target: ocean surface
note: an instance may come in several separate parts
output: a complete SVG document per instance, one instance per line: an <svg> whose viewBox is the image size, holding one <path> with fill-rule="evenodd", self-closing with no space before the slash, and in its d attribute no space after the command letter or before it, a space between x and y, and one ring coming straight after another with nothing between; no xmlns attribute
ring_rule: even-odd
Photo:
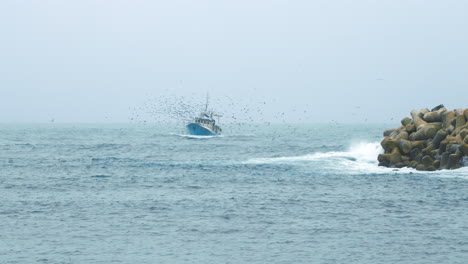
<svg viewBox="0 0 468 264"><path fill-rule="evenodd" d="M0 125L0 263L310 263L422 263L468 263L468 167L453 171L419 172L409 169L396 170L378 167L376 159L383 130L399 125L350 125L332 124L310 125L224 125L225 136L203 138L185 136L181 126L141 125L132 124L118 125Z"/></svg>

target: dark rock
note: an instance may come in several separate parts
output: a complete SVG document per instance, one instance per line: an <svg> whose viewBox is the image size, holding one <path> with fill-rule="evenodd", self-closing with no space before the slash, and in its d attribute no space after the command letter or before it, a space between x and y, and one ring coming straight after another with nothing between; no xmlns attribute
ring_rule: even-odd
<svg viewBox="0 0 468 264"><path fill-rule="evenodd" d="M447 131L443 129L442 129L438 131L431 143L436 147L434 148L439 148L440 144L441 141L445 139L448 135Z"/></svg>
<svg viewBox="0 0 468 264"><path fill-rule="evenodd" d="M463 154L463 155L468 156L468 144L464 142L465 143L460 144L459 149Z"/></svg>
<svg viewBox="0 0 468 264"><path fill-rule="evenodd" d="M431 112L437 111L438 110L445 107L443 106L445 105L441 104L437 106L432 109Z"/></svg>
<svg viewBox="0 0 468 264"><path fill-rule="evenodd" d="M429 156L428 157L427 155L423 157L422 160L422 164L426 167L432 166L434 162L433 158Z"/></svg>
<svg viewBox="0 0 468 264"><path fill-rule="evenodd" d="M457 169L461 167L460 162L461 157L459 155L455 154L450 154L449 157L447 165L448 170L449 169Z"/></svg>
<svg viewBox="0 0 468 264"><path fill-rule="evenodd" d="M417 157L421 152L422 151L418 148L415 148L411 149L411 150L409 154L410 154L410 159L415 160L417 159Z"/></svg>
<svg viewBox="0 0 468 264"><path fill-rule="evenodd" d="M423 164L419 164L416 166L416 170L421 171L425 170L425 166Z"/></svg>
<svg viewBox="0 0 468 264"><path fill-rule="evenodd" d="M378 166L389 167L390 166L389 162L388 162L384 160L380 162L379 162Z"/></svg>
<svg viewBox="0 0 468 264"><path fill-rule="evenodd" d="M448 168L448 164L449 154L448 152L444 152L441 156L440 162L440 166L438 167L441 169L446 169Z"/></svg>

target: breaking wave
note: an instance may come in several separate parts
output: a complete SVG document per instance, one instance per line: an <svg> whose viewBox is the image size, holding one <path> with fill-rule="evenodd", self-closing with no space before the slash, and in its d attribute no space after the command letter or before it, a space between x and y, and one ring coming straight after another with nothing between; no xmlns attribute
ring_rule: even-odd
<svg viewBox="0 0 468 264"><path fill-rule="evenodd" d="M351 161L356 161L368 163L377 163L376 157L383 151L379 143L359 143L351 146L349 150L344 152L339 152L337 151L321 153L319 152L311 154L300 156L281 157L269 158L262 158L252 159L246 162L249 163L255 163L259 164L268 163L285 163L305 161L332 160L337 160L341 159Z"/></svg>
<svg viewBox="0 0 468 264"><path fill-rule="evenodd" d="M378 142L362 142L353 145L346 151L318 152L301 156L278 157L272 158L257 158L246 161L245 164L298 164L296 165L305 164L310 165L330 172L336 174L387 174L391 173L396 174L400 173L413 174L420 174L429 175L435 177L451 178L455 177L468 179L468 160L464 168L453 170L447 170L431 172L423 171L418 171L412 168L403 168L399 169L383 167L378 166L377 156L384 151Z"/></svg>

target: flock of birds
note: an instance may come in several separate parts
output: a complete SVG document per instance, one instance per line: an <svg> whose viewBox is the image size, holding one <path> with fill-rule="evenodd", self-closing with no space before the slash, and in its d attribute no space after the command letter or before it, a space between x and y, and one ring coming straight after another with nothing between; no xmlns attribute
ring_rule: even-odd
<svg viewBox="0 0 468 264"><path fill-rule="evenodd" d="M314 109L314 105L297 105L286 111L278 106L278 100L258 100L262 98L251 98L247 97L242 99L225 96L210 99L208 109L219 115L220 115L220 124L225 132L232 134L249 131L255 132L263 127L276 123L285 125L282 130L294 133L297 127L290 122L297 123L310 121L311 112L309 113L310 109ZM175 124L181 124L180 128L184 128L186 123L190 122L196 117L205 109L206 99L198 95L193 94L188 96L163 95L156 97L147 99L141 106L132 108L129 122L143 124L152 123ZM332 126L340 123L334 120L327 122ZM360 107L356 107L353 112L358 112ZM314 131L305 131L309 133Z"/></svg>
<svg viewBox="0 0 468 264"><path fill-rule="evenodd" d="M287 123L292 121L297 123L311 121L309 111L315 106L307 104L294 106L286 111L281 106L275 107L278 103L277 98L270 101L264 100L257 100L254 98L238 98L234 99L228 96L223 96L210 99L209 104L209 109L222 116L223 123L237 124L256 123L266 124L271 123ZM130 108L131 112L129 121L136 123L141 123L154 122L158 123L175 122L187 122L198 116L205 107L205 98L193 94L188 96L163 95L156 97L147 99L141 106ZM360 106L357 106L350 114L353 116L359 115ZM338 121L330 120L330 123L338 124ZM274 108L280 108L280 111Z"/></svg>
<svg viewBox="0 0 468 264"><path fill-rule="evenodd" d="M130 122L141 123L154 122L158 123L175 122L189 122L203 111L205 107L205 99L200 97L192 96L160 96L155 98L151 98L138 107L130 108L131 112L129 119ZM223 123L236 124L260 123L264 124L268 124L273 121L286 123L287 115L284 111L272 113L274 114L265 115L267 108L267 101L258 101L233 99L227 96L226 97L210 99L209 104L209 110L213 110L216 114L220 115ZM293 108L292 112L296 114L297 110ZM303 114L307 114L307 110L303 110Z"/></svg>

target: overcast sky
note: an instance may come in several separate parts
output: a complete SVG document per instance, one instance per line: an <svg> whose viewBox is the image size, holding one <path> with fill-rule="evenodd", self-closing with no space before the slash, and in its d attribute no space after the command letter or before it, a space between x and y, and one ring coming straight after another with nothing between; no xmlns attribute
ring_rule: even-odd
<svg viewBox="0 0 468 264"><path fill-rule="evenodd" d="M129 122L131 116L151 98L192 95L200 101L209 91L211 98L228 98L254 108L262 107L262 118L270 119L280 111L293 121L314 122L389 122L391 118L401 119L413 108L431 107L443 103L449 108L468 107L468 1L462 0L302 0L237 0L233 1L183 0L84 0L74 1L52 0L1 0L0 5L0 122L48 122L53 118L58 122Z"/></svg>

